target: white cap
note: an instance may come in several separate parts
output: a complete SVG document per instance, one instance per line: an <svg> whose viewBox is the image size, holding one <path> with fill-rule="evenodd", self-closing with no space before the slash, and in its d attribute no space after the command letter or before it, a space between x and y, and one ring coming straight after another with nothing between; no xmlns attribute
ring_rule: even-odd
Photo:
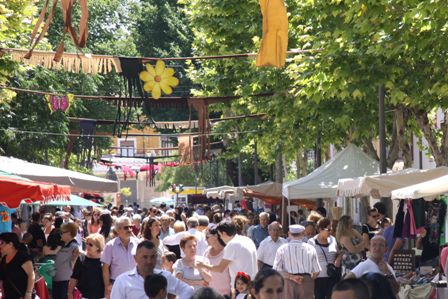
<svg viewBox="0 0 448 299"><path fill-rule="evenodd" d="M102 215L106 215L109 214L110 216L111 212L109 210L105 209L103 210L102 210L100 214Z"/></svg>
<svg viewBox="0 0 448 299"><path fill-rule="evenodd" d="M293 234L298 234L302 233L305 229L305 227L301 225L297 224L293 225L290 225L289 228L289 232Z"/></svg>

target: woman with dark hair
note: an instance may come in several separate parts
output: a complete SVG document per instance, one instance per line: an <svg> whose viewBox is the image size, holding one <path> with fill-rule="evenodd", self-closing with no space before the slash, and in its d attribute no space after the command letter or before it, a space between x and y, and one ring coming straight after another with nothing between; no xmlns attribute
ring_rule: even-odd
<svg viewBox="0 0 448 299"><path fill-rule="evenodd" d="M381 229L379 222L380 216L381 216L376 208L371 208L369 207L367 211L368 218L366 223L362 224L362 237L364 241L365 247L368 251L369 247L370 241L376 234L380 233Z"/></svg>
<svg viewBox="0 0 448 299"><path fill-rule="evenodd" d="M270 268L266 268L257 273L252 284L251 293L255 299L283 299L284 287L284 280L281 274L275 270Z"/></svg>
<svg viewBox="0 0 448 299"><path fill-rule="evenodd" d="M209 260L211 265L218 265L221 261L223 257L223 250L226 244L219 238L216 226L209 229L206 233L206 239L209 246L205 251L204 256ZM217 290L220 294L225 295L230 295L230 276L228 266L221 272L217 272L213 273L210 281L209 286Z"/></svg>
<svg viewBox="0 0 448 299"><path fill-rule="evenodd" d="M157 250L157 257L156 268L158 269L162 269L162 257L164 253L168 251L161 241L160 239L161 225L160 221L155 218L150 218L143 224L142 231L143 240L147 240L152 242L156 248Z"/></svg>
<svg viewBox="0 0 448 299"><path fill-rule="evenodd" d="M241 235L245 235L244 229L245 229L247 222L248 224L248 219L243 215L237 215L232 218L232 221L235 225L237 232L237 234Z"/></svg>
<svg viewBox="0 0 448 299"><path fill-rule="evenodd" d="M1 263L0 278L3 282L3 292L4 290L3 298L8 299L17 299L21 298L28 299L32 298L33 289L35 280L34 271L32 262L26 253L19 251L20 245L18 236L14 233L0 233L0 250L3 257Z"/></svg>
<svg viewBox="0 0 448 299"><path fill-rule="evenodd" d="M53 222L53 215L50 213L48 213L44 215L42 219L43 229L45 235L46 241L53 230L54 229Z"/></svg>
<svg viewBox="0 0 448 299"><path fill-rule="evenodd" d="M101 228L99 232L104 238L106 243L113 238L111 234L112 230L113 218L112 220L111 214L107 213L104 213L100 215L99 220Z"/></svg>
<svg viewBox="0 0 448 299"><path fill-rule="evenodd" d="M365 273L360 279L365 282L368 287L370 295L370 298L391 299L395 299L397 298L394 293L392 289L391 285L387 278L383 274L379 273Z"/></svg>
<svg viewBox="0 0 448 299"><path fill-rule="evenodd" d="M316 299L331 299L331 289L338 281L340 279L339 270L341 260L337 258L337 243L335 238L331 236L332 224L328 218L321 218L317 224L318 234L312 238L308 240L308 244L313 245L316 250L321 270L318 276L315 280L314 294ZM329 272L330 267L332 270L334 272Z"/></svg>
<svg viewBox="0 0 448 299"><path fill-rule="evenodd" d="M250 238L237 234L237 228L233 222L228 220L223 220L217 227L219 237L226 243L226 247L224 249L223 257L218 265L212 265L201 262L197 263L196 267L204 267L214 272L222 272L227 267L229 267L229 272L231 277L231 281L235 281L237 272L244 272L253 277L255 276L258 270L257 257L257 250L254 243Z"/></svg>

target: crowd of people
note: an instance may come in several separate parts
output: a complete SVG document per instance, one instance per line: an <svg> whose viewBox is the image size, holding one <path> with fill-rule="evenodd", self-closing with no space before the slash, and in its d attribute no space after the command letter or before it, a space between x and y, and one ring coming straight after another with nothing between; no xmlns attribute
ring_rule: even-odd
<svg viewBox="0 0 448 299"><path fill-rule="evenodd" d="M45 277L47 286L53 299L101 298L122 299L157 298L230 298L234 299L255 298L301 298L329 299L334 298L396 298L399 288L394 271L388 262L390 253L384 231L392 222L385 217L384 209L380 206L368 210L368 220L359 231L354 228L351 216L343 216L337 221L328 219L324 208L301 212L302 218L295 219L297 223L289 226L287 234L283 234L283 229L274 213L241 210L225 211L222 206L200 206L196 208L168 207L162 204L159 208L141 209L137 206L84 209L77 213L67 206L61 211L44 211L32 213L30 225L25 226L17 216L13 215L11 232L0 233L0 247L2 258L0 268L0 279L3 283L3 298L35 298L34 285L36 271Z"/></svg>

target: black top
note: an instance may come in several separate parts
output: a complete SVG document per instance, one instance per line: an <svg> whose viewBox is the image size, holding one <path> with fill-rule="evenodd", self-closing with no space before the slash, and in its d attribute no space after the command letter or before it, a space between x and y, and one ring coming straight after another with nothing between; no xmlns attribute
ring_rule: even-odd
<svg viewBox="0 0 448 299"><path fill-rule="evenodd" d="M77 287L82 294L83 298L93 299L104 298L105 296L105 291L102 272L102 265L100 259L93 259L83 255L76 260L75 264L71 278L78 280Z"/></svg>
<svg viewBox="0 0 448 299"><path fill-rule="evenodd" d="M45 235L40 225L35 223L32 223L28 228L27 232L31 234L34 237L29 245L29 248L38 248L42 249L43 245L47 244L46 243L46 240ZM38 240L42 240L42 246L38 246L36 242Z"/></svg>
<svg viewBox="0 0 448 299"><path fill-rule="evenodd" d="M363 235L364 233L368 234L369 238L369 240L373 238L374 236L380 232L380 228L379 224L376 228L372 227L367 223L362 225L362 231Z"/></svg>
<svg viewBox="0 0 448 299"><path fill-rule="evenodd" d="M6 263L5 258L2 261L0 265L0 278L3 282L4 294L3 299L18 299L24 296L26 292L27 286L27 281L28 277L22 266L26 261L31 261L29 257L24 253L19 251L9 263Z"/></svg>

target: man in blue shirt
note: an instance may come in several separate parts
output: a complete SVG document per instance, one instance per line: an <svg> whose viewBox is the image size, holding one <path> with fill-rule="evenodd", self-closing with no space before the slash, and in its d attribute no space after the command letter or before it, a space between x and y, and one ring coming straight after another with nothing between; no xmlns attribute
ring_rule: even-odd
<svg viewBox="0 0 448 299"><path fill-rule="evenodd" d="M260 213L259 218L260 224L255 226L251 232L251 236L250 237L254 242L256 246L256 248L258 248L260 244L265 238L269 236L268 230L267 227L269 223L269 214L265 212L261 212L263 213Z"/></svg>

